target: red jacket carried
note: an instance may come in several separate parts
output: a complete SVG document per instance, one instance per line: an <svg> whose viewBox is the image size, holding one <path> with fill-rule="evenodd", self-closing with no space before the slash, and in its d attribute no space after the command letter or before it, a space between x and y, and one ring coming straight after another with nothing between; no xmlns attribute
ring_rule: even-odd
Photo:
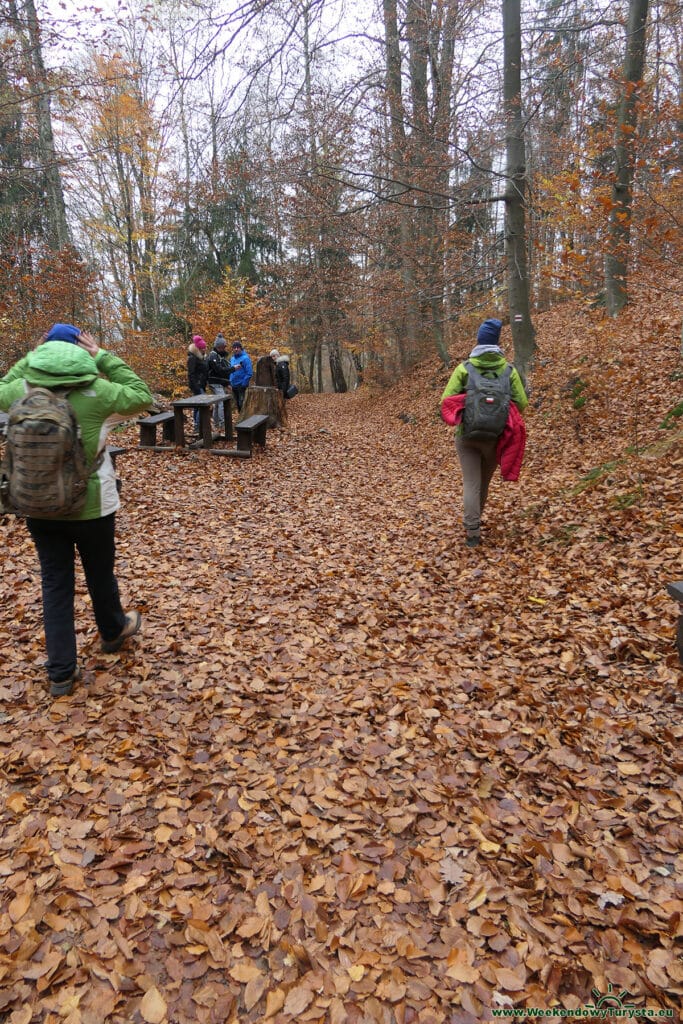
<svg viewBox="0 0 683 1024"><path fill-rule="evenodd" d="M507 424L496 445L496 455L503 479L507 481L516 481L520 474L526 443L526 429L523 417L515 403L511 400L509 408ZM464 392L448 396L441 404L441 417L449 426L458 426L462 421L466 396Z"/></svg>

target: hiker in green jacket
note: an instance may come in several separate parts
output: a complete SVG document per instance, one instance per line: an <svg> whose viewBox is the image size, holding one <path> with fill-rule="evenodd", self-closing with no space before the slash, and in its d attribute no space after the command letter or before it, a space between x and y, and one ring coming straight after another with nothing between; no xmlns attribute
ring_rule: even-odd
<svg viewBox="0 0 683 1024"><path fill-rule="evenodd" d="M33 386L51 389L65 389L79 425L87 463L95 466L88 480L85 504L79 512L58 519L26 518L28 528L36 547L41 567L44 629L48 656L47 669L52 696L70 695L79 676L74 620L75 550L79 552L104 652L113 653L141 627L139 611L123 612L115 572L115 513L120 505L113 464L106 450L106 435L111 426L146 410L153 403L149 388L118 356L99 347L91 335L70 324L55 324L38 346L11 368L0 382L0 410L7 410Z"/></svg>
<svg viewBox="0 0 683 1024"><path fill-rule="evenodd" d="M463 476L464 525L466 533L466 544L470 547L478 546L481 541L481 516L487 500L489 485L498 463L497 454L497 439L476 440L464 437L462 424L456 428L455 445ZM476 344L468 359L477 370L485 376L498 377L505 373L508 363L499 345L502 321L490 317L479 327ZM468 369L463 361L454 370L440 400L466 392L468 383ZM512 367L509 384L509 397L521 413L529 403L522 380L517 370Z"/></svg>

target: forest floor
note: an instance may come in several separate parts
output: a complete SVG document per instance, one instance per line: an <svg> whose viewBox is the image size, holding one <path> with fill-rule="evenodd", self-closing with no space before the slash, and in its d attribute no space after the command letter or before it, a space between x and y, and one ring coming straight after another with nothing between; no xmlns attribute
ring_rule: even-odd
<svg viewBox="0 0 683 1024"><path fill-rule="evenodd" d="M525 463L518 484L494 479L480 549L463 546L461 479L449 428L439 420L438 401L449 372L427 360L391 390L364 386L351 395L297 396L287 429L269 433L267 448L249 461L219 459L200 452L139 452L133 426L116 439L132 446L119 460L123 503L118 518L118 574L123 594L144 613L143 633L117 655L102 655L81 576L78 580L77 615L84 681L69 699L50 700L45 682L38 563L22 523L0 519L4 557L0 617L0 1019L15 1024L218 1024L262 1021L343 1024L461 1024L523 1017L520 1009L552 1008L590 1021L598 1004L679 1021L683 976L678 944L683 935L680 669L673 644L677 609L664 587L683 576L682 420L659 426L683 397L680 328L666 293L649 292L614 322L584 306L567 305L539 317Z"/></svg>

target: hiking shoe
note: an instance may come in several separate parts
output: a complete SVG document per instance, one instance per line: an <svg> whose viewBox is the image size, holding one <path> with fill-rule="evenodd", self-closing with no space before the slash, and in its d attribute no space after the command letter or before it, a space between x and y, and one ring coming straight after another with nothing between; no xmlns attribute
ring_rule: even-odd
<svg viewBox="0 0 683 1024"><path fill-rule="evenodd" d="M136 609L127 613L124 628L117 638L108 641L102 640L101 645L102 651L106 653L113 653L119 650L125 640L134 635L141 629L141 615Z"/></svg>
<svg viewBox="0 0 683 1024"><path fill-rule="evenodd" d="M50 687L50 695L55 697L72 695L75 683L81 678L82 672L79 666L74 671L71 676L64 680L57 682L51 680Z"/></svg>
<svg viewBox="0 0 683 1024"><path fill-rule="evenodd" d="M476 533L471 533L466 535L466 547L472 548L480 545L481 541L480 534Z"/></svg>

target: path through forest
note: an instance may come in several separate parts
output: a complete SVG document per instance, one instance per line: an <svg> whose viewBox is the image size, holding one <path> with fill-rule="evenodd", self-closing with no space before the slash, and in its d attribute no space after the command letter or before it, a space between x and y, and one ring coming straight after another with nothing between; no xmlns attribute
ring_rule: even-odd
<svg viewBox="0 0 683 1024"><path fill-rule="evenodd" d="M145 614L142 637L118 656L102 656L82 589L77 607L85 682L71 697L52 702L43 683L38 571L22 524L4 520L5 568L0 584L2 833L0 840L0 1014L12 1024L248 1021L403 1022L470 1024L516 1006L582 1008L613 987L624 1001L678 1015L683 978L673 945L682 932L679 678L673 647L674 608L663 587L681 575L681 432L659 428L681 385L675 340L665 354L655 341L667 327L665 307L653 300L608 329L596 314L568 310L542 319L525 465L519 484L494 481L481 549L462 545L460 482L450 431L437 417L446 372L427 361L389 392L366 387L349 396L299 396L291 405L291 424L250 461L217 459L205 453L127 453L120 457L124 504L118 520L121 587Z"/></svg>

